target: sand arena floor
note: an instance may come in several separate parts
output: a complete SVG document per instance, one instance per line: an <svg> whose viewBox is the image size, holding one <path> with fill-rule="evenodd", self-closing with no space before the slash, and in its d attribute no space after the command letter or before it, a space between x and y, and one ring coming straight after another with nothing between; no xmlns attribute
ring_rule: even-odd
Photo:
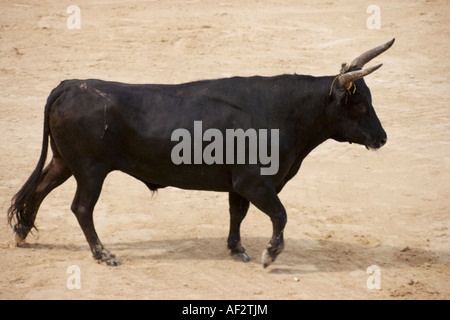
<svg viewBox="0 0 450 320"><path fill-rule="evenodd" d="M0 299L405 299L450 299L450 165L450 118L449 97L450 6L448 1L377 1L381 14L381 29L368 29L367 4L351 1L155 1L77 1L81 20L80 29L67 29L69 1L2 1L0 16L0 210L4 216L0 228ZM14 247L12 230L6 225L6 214L11 198L20 188L36 165L41 149L43 110L48 93L62 80L70 78L96 78L134 83L177 83L210 78L291 73L319 75L336 75L341 64L394 37L396 41L392 48L369 64L384 63L383 67L365 79L373 94L373 102L389 138L387 145L377 152L370 152L359 146L327 141L307 156L299 173L279 195L289 214L285 233L286 249L271 267L262 269L260 255L271 235L271 219L252 206L242 226L243 244L254 260L246 264L232 260L226 247L229 223L227 194L167 188L152 196L144 184L122 173L114 172L108 176L94 214L97 231L105 246L117 255L122 264L113 269L94 262L83 234L70 208L76 187L73 177L46 198L37 217L39 232L29 236L25 248ZM81 289L67 288L68 266L79 266ZM380 289L367 288L368 268L373 265L380 267Z"/></svg>

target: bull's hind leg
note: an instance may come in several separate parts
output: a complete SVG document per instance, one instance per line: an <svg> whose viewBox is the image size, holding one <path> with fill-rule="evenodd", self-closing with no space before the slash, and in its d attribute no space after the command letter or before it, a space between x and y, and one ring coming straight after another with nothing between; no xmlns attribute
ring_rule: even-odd
<svg viewBox="0 0 450 320"><path fill-rule="evenodd" d="M71 208L76 217L89 245L94 258L100 263L103 263L110 266L116 266L119 264L115 259L115 255L106 250L102 244L95 230L93 219L93 211L101 192L103 182L108 172L102 172L102 169L96 170L92 167L91 170L81 170L84 172L80 175L75 175L77 182L77 191L73 202Z"/></svg>
<svg viewBox="0 0 450 320"><path fill-rule="evenodd" d="M229 195L230 215L230 230L228 240L228 247L231 251L231 255L236 257L241 260L245 262L249 262L251 260L250 256L246 253L245 249L241 245L240 233L240 229L241 223L247 214L249 207L249 201L236 193L230 191Z"/></svg>
<svg viewBox="0 0 450 320"><path fill-rule="evenodd" d="M21 221L18 221L14 228L15 232L15 241L17 246L20 246L34 225L38 210L42 202L49 193L68 179L72 174L64 161L59 156L55 155L47 166L40 175L39 182L33 195L26 207L26 211L22 217Z"/></svg>

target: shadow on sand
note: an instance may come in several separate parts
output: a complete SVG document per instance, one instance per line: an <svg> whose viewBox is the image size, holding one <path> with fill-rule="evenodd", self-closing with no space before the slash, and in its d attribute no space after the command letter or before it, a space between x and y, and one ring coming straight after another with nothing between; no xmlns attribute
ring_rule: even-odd
<svg viewBox="0 0 450 320"><path fill-rule="evenodd" d="M398 247L380 244L372 248L361 244L343 242L327 239L289 239L286 240L286 248L275 263L270 267L269 272L286 274L322 272L334 272L360 270L365 270L368 266L375 265L385 268L395 268L418 267L428 263L449 263L449 253L434 251L411 247ZM128 260L221 260L232 259L226 247L226 238L221 237L213 238L192 238L153 240L130 242L114 242L104 243L106 248L117 255L118 259L124 263ZM269 239L261 237L244 238L242 243L253 260L249 263L261 264L261 253ZM80 244L33 243L27 244L23 248L32 248L36 250L59 250L71 252L84 251L89 254L88 246Z"/></svg>

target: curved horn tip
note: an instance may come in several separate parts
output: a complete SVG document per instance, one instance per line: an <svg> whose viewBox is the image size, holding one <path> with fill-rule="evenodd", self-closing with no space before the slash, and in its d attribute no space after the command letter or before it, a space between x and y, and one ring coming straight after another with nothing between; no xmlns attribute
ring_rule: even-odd
<svg viewBox="0 0 450 320"><path fill-rule="evenodd" d="M338 79L341 86L346 86L351 82L355 81L363 77L372 73L381 67L384 64L379 64L377 65L366 69L354 71L346 73L340 75Z"/></svg>
<svg viewBox="0 0 450 320"><path fill-rule="evenodd" d="M385 44L389 49L395 41L395 36L392 40L389 41Z"/></svg>
<svg viewBox="0 0 450 320"><path fill-rule="evenodd" d="M365 69L367 72L367 74L366 75L371 73L375 71L380 68L383 64L383 63L377 65L376 66Z"/></svg>
<svg viewBox="0 0 450 320"><path fill-rule="evenodd" d="M393 38L393 39L385 43L365 52L352 61L351 65L356 67L363 68L366 63L367 63L387 50L391 47L395 40L395 38Z"/></svg>

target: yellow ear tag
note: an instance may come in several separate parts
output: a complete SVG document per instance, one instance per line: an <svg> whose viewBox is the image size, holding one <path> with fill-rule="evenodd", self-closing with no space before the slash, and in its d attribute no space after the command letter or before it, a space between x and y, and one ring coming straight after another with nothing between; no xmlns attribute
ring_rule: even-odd
<svg viewBox="0 0 450 320"><path fill-rule="evenodd" d="M347 88L346 87L346 91L349 93L347 94L354 94L356 91L356 86L352 81ZM351 92L351 88L353 87L353 89Z"/></svg>

